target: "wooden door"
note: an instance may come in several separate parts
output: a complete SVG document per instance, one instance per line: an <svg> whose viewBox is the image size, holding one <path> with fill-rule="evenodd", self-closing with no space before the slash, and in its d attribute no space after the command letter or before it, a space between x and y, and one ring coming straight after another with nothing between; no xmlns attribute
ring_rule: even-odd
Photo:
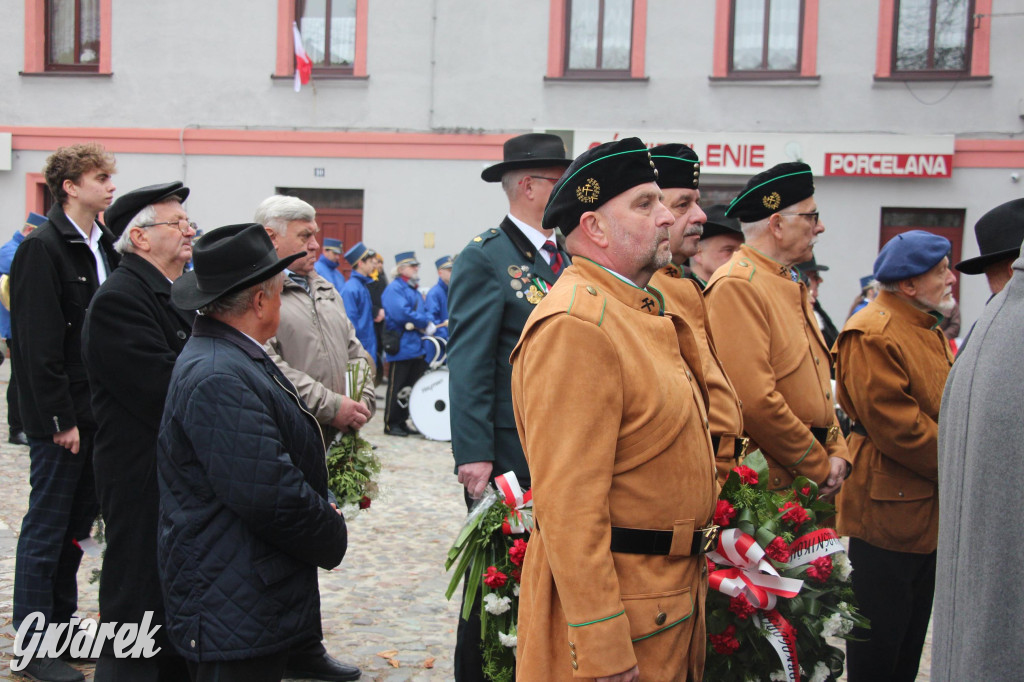
<svg viewBox="0 0 1024 682"><path fill-rule="evenodd" d="M343 253L362 240L362 229L363 209L352 209L326 208L316 207L317 222L321 231L318 240L322 246L325 238L340 239L343 245L342 249ZM343 257L339 264L339 268L347 279L352 268Z"/></svg>
<svg viewBox="0 0 1024 682"><path fill-rule="evenodd" d="M950 267L961 260L965 215L965 209L894 208L890 207L882 207L879 249L898 234L911 230L920 229L944 237L951 242ZM953 294L959 301L959 275L953 289Z"/></svg>

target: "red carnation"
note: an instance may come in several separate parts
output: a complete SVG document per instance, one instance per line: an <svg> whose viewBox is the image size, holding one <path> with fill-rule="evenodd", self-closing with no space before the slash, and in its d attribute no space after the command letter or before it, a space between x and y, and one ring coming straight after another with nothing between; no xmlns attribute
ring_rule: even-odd
<svg viewBox="0 0 1024 682"><path fill-rule="evenodd" d="M785 503L783 507L779 508L779 512L784 512L781 518L785 521L792 523L798 529L804 523L810 520L808 513L798 502L790 501Z"/></svg>
<svg viewBox="0 0 1024 682"><path fill-rule="evenodd" d="M364 510L370 508L372 500L367 496L363 496L358 503L359 509Z"/></svg>
<svg viewBox="0 0 1024 682"><path fill-rule="evenodd" d="M743 593L731 599L729 605L729 610L742 620L747 619L758 610L749 601Z"/></svg>
<svg viewBox="0 0 1024 682"><path fill-rule="evenodd" d="M723 527L728 526L736 515L736 509L726 500L717 500L716 509L713 520L715 524Z"/></svg>
<svg viewBox="0 0 1024 682"><path fill-rule="evenodd" d="M709 573L713 573L717 568L716 564L710 559L706 557L707 567Z"/></svg>
<svg viewBox="0 0 1024 682"><path fill-rule="evenodd" d="M511 572L511 576L516 583L520 583L522 575L521 571L522 570L518 568L514 568Z"/></svg>
<svg viewBox="0 0 1024 682"><path fill-rule="evenodd" d="M809 485L802 487L800 493L806 497L809 497L811 493L811 489Z"/></svg>
<svg viewBox="0 0 1024 682"><path fill-rule="evenodd" d="M734 625L729 625L722 633L715 635L710 635L710 639L716 653L724 655L730 655L739 649L739 643L735 636L736 629Z"/></svg>
<svg viewBox="0 0 1024 682"><path fill-rule="evenodd" d="M527 542L521 539L516 539L509 551L510 561L516 566L522 566L525 556L527 548Z"/></svg>
<svg viewBox="0 0 1024 682"><path fill-rule="evenodd" d="M758 482L758 476L756 471L745 465L740 465L732 469L737 473L742 484L756 485Z"/></svg>
<svg viewBox="0 0 1024 682"><path fill-rule="evenodd" d="M788 562L790 555L790 550L782 537L776 536L763 551L769 558L782 563Z"/></svg>
<svg viewBox="0 0 1024 682"><path fill-rule="evenodd" d="M493 589L500 588L506 584L508 577L505 573L499 572L495 566L489 566L484 574L482 574L484 584Z"/></svg>
<svg viewBox="0 0 1024 682"><path fill-rule="evenodd" d="M812 561L808 567L807 572L807 576L814 580L822 583L828 580L833 570L833 564L830 556L824 556Z"/></svg>

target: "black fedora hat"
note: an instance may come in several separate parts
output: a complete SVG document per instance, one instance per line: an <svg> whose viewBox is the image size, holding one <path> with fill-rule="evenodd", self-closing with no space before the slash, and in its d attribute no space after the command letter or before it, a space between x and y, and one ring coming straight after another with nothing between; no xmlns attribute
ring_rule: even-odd
<svg viewBox="0 0 1024 682"><path fill-rule="evenodd" d="M707 218L705 222L701 239L704 239L720 235L731 235L743 240L744 236L741 229L739 221L734 218L726 217L725 213L728 207L726 204L716 204L707 208L705 211Z"/></svg>
<svg viewBox="0 0 1024 682"><path fill-rule="evenodd" d="M564 142L557 135L542 133L528 133L511 138L504 143L503 152L503 161L487 168L481 174L482 179L488 182L500 182L503 174L511 170L557 166L568 167L573 160L567 158Z"/></svg>
<svg viewBox="0 0 1024 682"><path fill-rule="evenodd" d="M1021 243L1024 239L1024 197L1004 203L989 211L979 219L975 226L975 233L980 252L979 256L961 261L954 266L959 272L972 275L981 274L987 266L998 261L1017 257L1021 252Z"/></svg>
<svg viewBox="0 0 1024 682"><path fill-rule="evenodd" d="M278 258L273 244L262 225L253 223L226 226L212 230L194 244L193 253L194 270L184 274L173 283L171 291L172 302L181 309L196 310L226 295L237 292L266 280L281 272L291 263L306 254L302 251L282 259Z"/></svg>
<svg viewBox="0 0 1024 682"><path fill-rule="evenodd" d="M184 202L189 195L190 189L184 186L182 182L177 181L151 185L133 190L117 198L104 212L104 220L106 227L112 231L115 237L119 237L134 217L145 207L175 197Z"/></svg>

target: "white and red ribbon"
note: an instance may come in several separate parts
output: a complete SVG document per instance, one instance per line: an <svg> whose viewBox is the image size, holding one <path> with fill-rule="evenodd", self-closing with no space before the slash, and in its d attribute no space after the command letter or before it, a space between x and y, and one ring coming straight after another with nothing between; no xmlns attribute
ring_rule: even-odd
<svg viewBox="0 0 1024 682"><path fill-rule="evenodd" d="M733 598L743 593L754 607L765 610L773 609L778 595L789 598L796 597L803 585L802 580L781 577L765 557L764 552L753 537L737 529L728 529L720 533L717 550L706 554L715 563L732 567L715 571L709 577L709 586Z"/></svg>
<svg viewBox="0 0 1024 682"><path fill-rule="evenodd" d="M760 614L754 614L753 619L754 626L764 627L768 634L768 640L778 655L782 664L782 668L788 682L799 682L800 678L796 644L796 630L776 609Z"/></svg>
<svg viewBox="0 0 1024 682"><path fill-rule="evenodd" d="M833 529L823 528L796 539L790 546L790 557L788 563L792 568L808 564L819 558L840 552L845 552L845 549L841 543L838 535Z"/></svg>
<svg viewBox="0 0 1024 682"><path fill-rule="evenodd" d="M495 478L495 482L505 504L513 509L503 524L502 529L505 534L522 534L532 529L532 520L528 514L524 514L522 510L527 509L532 509L532 491L523 491L514 472L510 471Z"/></svg>

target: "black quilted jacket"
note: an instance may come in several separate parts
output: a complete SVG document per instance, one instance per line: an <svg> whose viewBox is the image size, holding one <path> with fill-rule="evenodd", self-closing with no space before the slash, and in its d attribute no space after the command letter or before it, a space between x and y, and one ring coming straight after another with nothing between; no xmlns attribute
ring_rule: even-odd
<svg viewBox="0 0 1024 682"><path fill-rule="evenodd" d="M330 569L339 564L347 548L346 522L327 502L325 452L319 426L294 393L293 387L258 346L234 329L215 320L200 316L173 372L158 439L160 506L158 557L170 640L185 658L195 661L233 660L263 656L287 649L297 642L321 637L317 566Z"/></svg>

